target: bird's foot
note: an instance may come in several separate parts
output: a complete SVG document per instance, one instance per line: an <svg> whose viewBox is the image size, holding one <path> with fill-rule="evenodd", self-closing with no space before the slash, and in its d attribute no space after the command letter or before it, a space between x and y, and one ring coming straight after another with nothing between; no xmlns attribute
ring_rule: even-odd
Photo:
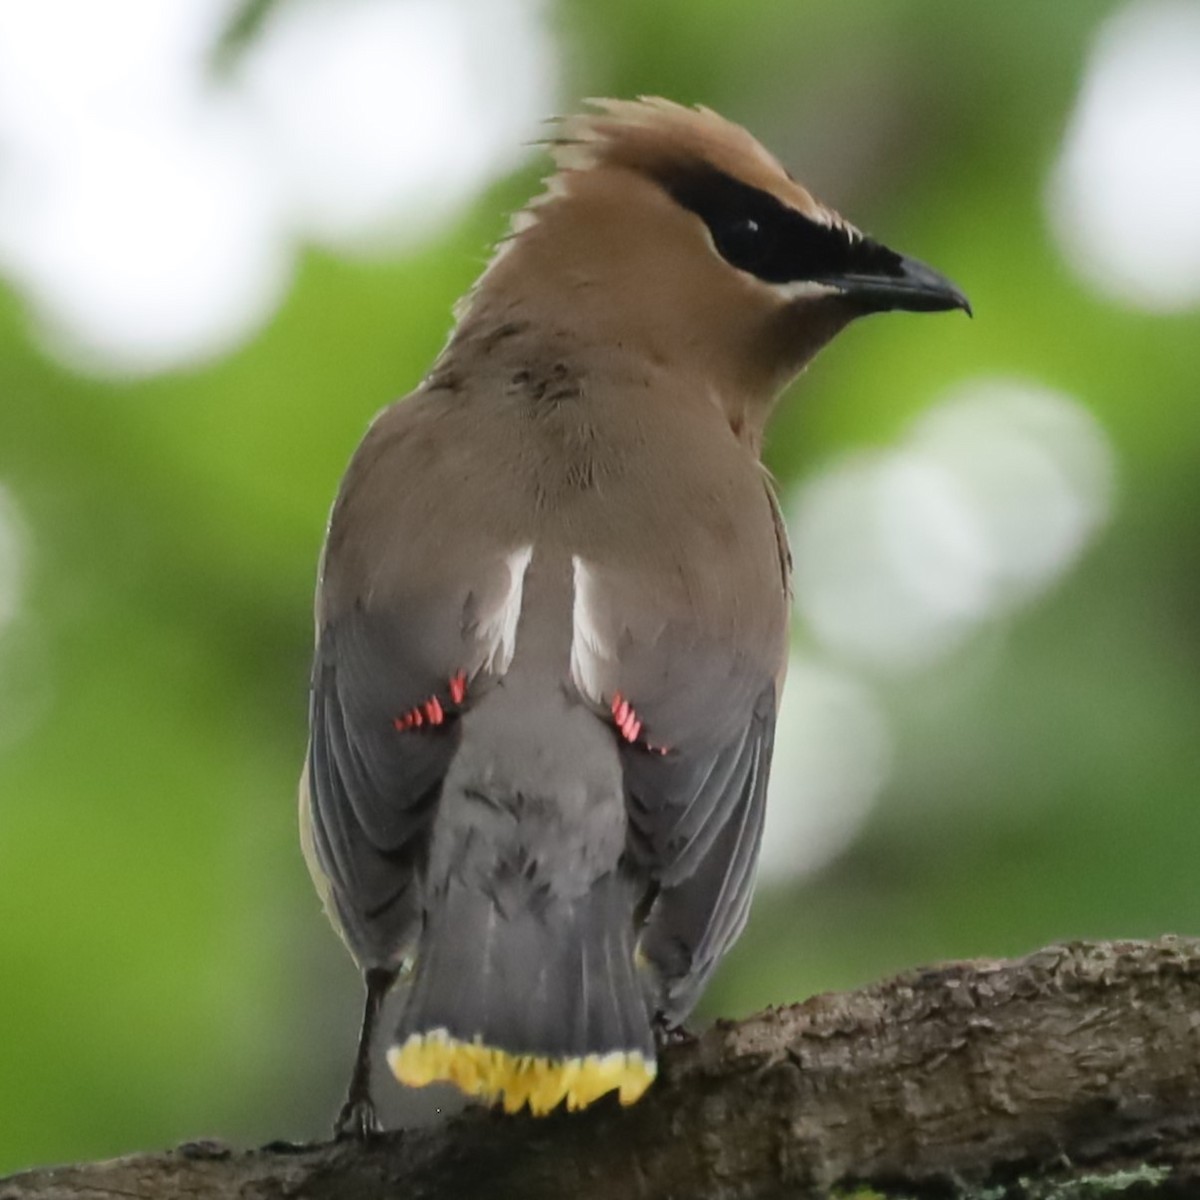
<svg viewBox="0 0 1200 1200"><path fill-rule="evenodd" d="M366 1141L381 1134L383 1130L372 1101L367 1097L348 1097L334 1124L334 1138L338 1141Z"/></svg>
<svg viewBox="0 0 1200 1200"><path fill-rule="evenodd" d="M655 1017L653 1024L653 1032L656 1045L661 1048L692 1043L697 1040L697 1036L685 1028L682 1024L671 1025L660 1015Z"/></svg>

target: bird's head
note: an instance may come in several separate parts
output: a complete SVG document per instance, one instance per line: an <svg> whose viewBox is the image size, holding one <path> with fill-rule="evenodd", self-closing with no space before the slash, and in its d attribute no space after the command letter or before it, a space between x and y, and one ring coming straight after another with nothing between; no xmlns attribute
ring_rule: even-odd
<svg viewBox="0 0 1200 1200"><path fill-rule="evenodd" d="M519 308L549 328L640 354L677 372L701 375L709 386L770 401L827 341L855 317L885 310L933 311L971 308L962 292L938 272L871 239L812 197L748 131L704 108L689 108L661 99L593 101L594 112L562 119L548 142L557 167L544 192L514 216L512 231L471 296L465 310Z"/></svg>

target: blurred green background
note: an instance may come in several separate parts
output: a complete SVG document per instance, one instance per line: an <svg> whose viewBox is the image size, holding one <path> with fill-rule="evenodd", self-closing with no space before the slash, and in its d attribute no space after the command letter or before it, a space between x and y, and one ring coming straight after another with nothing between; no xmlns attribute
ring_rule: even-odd
<svg viewBox="0 0 1200 1200"><path fill-rule="evenodd" d="M1200 106L1164 114L1165 172L1100 187L1129 130L1100 126L1097 174L1066 155L1095 71L1121 37L1165 19L1176 53L1199 10L1191 0L1120 5L1088 0L965 5L954 0L609 0L562 0L535 10L552 57L548 111L573 108L586 95L654 93L709 105L749 126L814 192L882 239L943 269L970 293L977 319L888 317L852 328L784 398L768 451L792 516L857 549L863 526L820 514L812 492L795 487L912 448L924 415L989 379L1060 397L1029 421L1067 430L1039 460L1060 481L1058 509L990 453L986 420L950 473L958 482L989 479L986 519L1022 547L1066 512L1074 522L1039 570L977 569L968 600L952 603L965 554L950 516L922 534L925 649L911 657L871 649L871 631L797 622L798 688L813 677L821 779L806 802L804 753L773 801L851 811L819 854L778 836L747 931L704 1001L702 1015L736 1015L943 958L1018 954L1057 938L1145 936L1200 928L1200 675L1200 312L1199 206L1177 211L1199 171ZM323 918L296 848L295 786L303 751L312 581L327 509L344 464L373 413L417 382L446 337L450 311L546 164L524 162L475 181L454 218L379 254L297 234L293 273L259 326L196 359L105 367L102 352L77 353L14 268L0 306L0 1170L165 1145L196 1135L248 1142L322 1135L341 1099L359 1014L357 973ZM215 7L224 35L204 69L226 81L295 0ZM1068 200L1090 181L1125 210L1091 217ZM1105 242L1133 249L1132 265L1105 268ZM438 123L438 111L388 113L390 123ZM10 20L0 35L19 56L22 30ZM872 587L868 553L851 587ZM1069 241L1091 219L1098 242Z"/></svg>

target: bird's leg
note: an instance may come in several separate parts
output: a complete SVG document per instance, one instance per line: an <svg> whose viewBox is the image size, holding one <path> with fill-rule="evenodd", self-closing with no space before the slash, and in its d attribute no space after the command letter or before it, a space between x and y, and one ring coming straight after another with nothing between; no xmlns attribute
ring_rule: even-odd
<svg viewBox="0 0 1200 1200"><path fill-rule="evenodd" d="M370 1083L371 1071L371 1052L374 1029L383 1001L396 978L398 971L390 968L372 968L365 971L364 980L366 995L357 1052L345 1102L340 1111L334 1125L334 1138L363 1140L382 1131L371 1097Z"/></svg>
<svg viewBox="0 0 1200 1200"><path fill-rule="evenodd" d="M682 1024L671 1025L662 1013L658 1013L653 1018L652 1029L656 1046L660 1049L670 1046L691 1043L697 1040L696 1035L687 1030Z"/></svg>

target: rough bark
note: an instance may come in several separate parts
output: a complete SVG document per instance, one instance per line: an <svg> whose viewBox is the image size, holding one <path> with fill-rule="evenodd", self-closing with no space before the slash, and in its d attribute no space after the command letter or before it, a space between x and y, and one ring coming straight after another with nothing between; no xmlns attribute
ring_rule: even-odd
<svg viewBox="0 0 1200 1200"><path fill-rule="evenodd" d="M1151 943L1078 943L1051 947L1019 960L958 963L906 974L855 992L825 995L737 1023L720 1023L700 1038L665 1051L658 1084L631 1110L604 1103L583 1114L533 1120L473 1111L440 1128L392 1134L370 1142L236 1151L208 1142L108 1162L32 1171L0 1181L0 1200L212 1197L364 1200L377 1197L560 1200L565 1197L701 1200L821 1196L969 1197L979 1200L1165 1196L1200 1197L1200 939L1165 938Z"/></svg>

